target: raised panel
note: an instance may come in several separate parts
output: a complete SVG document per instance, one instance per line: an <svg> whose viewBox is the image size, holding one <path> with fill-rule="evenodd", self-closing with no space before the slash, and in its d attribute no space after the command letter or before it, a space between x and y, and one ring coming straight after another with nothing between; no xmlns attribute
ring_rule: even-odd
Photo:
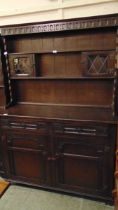
<svg viewBox="0 0 118 210"><path fill-rule="evenodd" d="M55 146L55 153L56 161L55 165L56 171L56 186L62 188L78 192L85 193L89 195L106 196L111 196L111 193L113 185L113 179L111 182L111 178L113 175L113 166L111 166L111 161L108 157L112 154L112 150L110 144L111 144L109 140L110 140L107 136L105 137L100 136L100 137L89 136L85 134L83 136L81 135L77 136L75 135L72 137L71 133L70 136L66 134L63 136L58 134L58 136L54 138ZM112 157L112 162L114 158L115 157Z"/></svg>
<svg viewBox="0 0 118 210"><path fill-rule="evenodd" d="M12 176L22 179L24 178L26 181L26 179L32 182L41 183L45 181L46 183L46 156L43 156L41 152L39 151L34 151L22 150L18 151L12 150L14 151L9 151L9 159L11 163L10 165L11 167L10 172L11 176Z"/></svg>
<svg viewBox="0 0 118 210"><path fill-rule="evenodd" d="M44 184L44 185L48 183L48 178L47 159L48 153L47 149L48 147L48 143L47 138L39 135L28 135L27 133L21 134L18 132L11 133L10 132L8 133L2 137L4 142L3 144L5 145L4 149L4 158L6 159L5 166L7 172L7 176L11 179L13 179L25 182L37 184Z"/></svg>
<svg viewBox="0 0 118 210"><path fill-rule="evenodd" d="M14 147L17 148L18 146L18 148L33 149L31 150L35 149L46 150L47 148L47 141L48 137L46 136L41 136L41 135L38 137L32 136L34 137L30 136L24 136L24 139L21 135L21 138L20 135L18 136L14 134L13 136L11 133L11 137L8 137L7 140L8 146L14 148Z"/></svg>
<svg viewBox="0 0 118 210"><path fill-rule="evenodd" d="M66 185L67 187L68 188L77 189L81 191L83 189L86 191L90 190L91 192L94 188L96 190L100 190L103 188L102 183L102 160L101 161L100 157L95 157L91 158L81 155L64 155L63 159L62 156L59 161L58 166L57 172L59 177L58 178L58 184L61 185ZM60 170L61 172L61 173L59 172ZM101 173L101 177L100 175Z"/></svg>

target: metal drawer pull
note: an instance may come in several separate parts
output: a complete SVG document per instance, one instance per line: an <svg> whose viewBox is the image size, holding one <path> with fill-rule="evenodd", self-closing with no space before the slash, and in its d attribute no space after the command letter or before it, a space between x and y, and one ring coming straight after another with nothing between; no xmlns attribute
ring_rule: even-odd
<svg viewBox="0 0 118 210"><path fill-rule="evenodd" d="M77 128L65 127L64 130L65 133L74 134L88 135L96 135L96 129L82 128Z"/></svg>
<svg viewBox="0 0 118 210"><path fill-rule="evenodd" d="M11 122L9 125L11 126L9 127L16 128L23 128L24 126L22 124L18 123Z"/></svg>
<svg viewBox="0 0 118 210"><path fill-rule="evenodd" d="M37 129L37 125L35 124L25 124L24 127L25 125L25 129L29 129L33 130Z"/></svg>
<svg viewBox="0 0 118 210"><path fill-rule="evenodd" d="M44 128L45 128L44 124L43 123L35 124L30 123L32 124L24 123L14 122L10 122L9 125L9 127L16 128L21 128L33 130Z"/></svg>
<svg viewBox="0 0 118 210"><path fill-rule="evenodd" d="M85 131L92 132L96 132L96 129L83 128L82 130Z"/></svg>

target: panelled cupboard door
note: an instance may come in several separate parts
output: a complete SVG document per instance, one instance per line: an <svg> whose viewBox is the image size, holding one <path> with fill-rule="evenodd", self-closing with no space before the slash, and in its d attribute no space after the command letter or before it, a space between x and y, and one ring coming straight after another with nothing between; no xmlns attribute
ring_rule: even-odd
<svg viewBox="0 0 118 210"><path fill-rule="evenodd" d="M6 172L7 176L11 179L33 184L44 185L48 183L49 179L48 169L47 164L47 149L48 145L47 144L48 140L46 135L34 135L18 133L13 132L2 136L2 143L4 148L4 152L3 156L4 156Z"/></svg>
<svg viewBox="0 0 118 210"><path fill-rule="evenodd" d="M73 137L69 136L63 136L57 136L55 139L55 156L56 161L55 165L56 171L56 186L60 188L62 188L73 191L86 194L86 195L102 197L110 197L112 196L113 178L113 169L111 163L111 161L113 161L113 157L111 149L106 137L96 137L90 136L92 137L86 136L87 137L81 136L76 137L78 136ZM112 160L110 160L111 157Z"/></svg>

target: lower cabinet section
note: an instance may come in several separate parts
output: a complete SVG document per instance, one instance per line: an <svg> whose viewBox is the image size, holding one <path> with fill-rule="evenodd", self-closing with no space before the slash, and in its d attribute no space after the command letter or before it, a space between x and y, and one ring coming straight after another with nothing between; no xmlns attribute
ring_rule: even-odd
<svg viewBox="0 0 118 210"><path fill-rule="evenodd" d="M114 169L115 131L115 125L96 125L98 126L91 125L71 124L66 124L62 123L57 125L57 124L51 122L46 125L45 129L40 128L34 129L28 127L28 129L21 127L16 127L3 126L1 138L2 156L2 160L4 164L5 176L7 178L22 183L26 183L48 188L72 193L106 201L112 201L112 191L114 187L113 179Z"/></svg>
<svg viewBox="0 0 118 210"><path fill-rule="evenodd" d="M5 161L6 174L10 179L14 179L22 181L41 185L43 184L47 184L49 175L48 172L47 160L48 152L48 137L45 135L37 135L25 133L23 135L22 133L8 132L8 134L2 136L2 141L4 149L3 150L4 161Z"/></svg>
<svg viewBox="0 0 118 210"><path fill-rule="evenodd" d="M59 137L55 139L55 145L56 143L55 150L56 162L55 166L56 170L56 185L60 188L67 189L78 192L84 193L88 193L93 196L111 196L111 194L113 183L113 169L109 158L110 156L113 162L113 158L112 153L109 143L108 143L106 138L104 138L100 137L100 139L96 137L79 137L75 138L71 137Z"/></svg>

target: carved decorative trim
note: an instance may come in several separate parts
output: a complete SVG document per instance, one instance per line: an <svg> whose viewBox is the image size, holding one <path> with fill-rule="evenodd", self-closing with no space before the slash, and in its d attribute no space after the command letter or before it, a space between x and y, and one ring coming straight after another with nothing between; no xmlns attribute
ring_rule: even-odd
<svg viewBox="0 0 118 210"><path fill-rule="evenodd" d="M7 105L7 107L11 105L13 102L12 88L11 87L10 73L9 65L8 56L7 49L6 40L3 36L4 49L4 53L6 65L7 74L8 78L8 82L9 96L10 97L9 101Z"/></svg>
<svg viewBox="0 0 118 210"><path fill-rule="evenodd" d="M117 28L116 35L116 45L115 60L115 70L116 68L115 75L114 84L113 88L112 103L112 115L113 117L117 114L116 113L117 108L116 110L117 102L118 98L116 93L117 91L117 84L118 70L118 30Z"/></svg>
<svg viewBox="0 0 118 210"><path fill-rule="evenodd" d="M6 27L1 29L1 34L5 36L9 35L26 34L37 33L52 32L61 31L74 30L87 29L92 28L109 27L118 26L118 16L114 16L116 17L105 17L95 18L87 19L81 20L83 19L77 20L67 21L59 22L45 23L29 25L16 26Z"/></svg>
<svg viewBox="0 0 118 210"><path fill-rule="evenodd" d="M113 96L112 103L113 111L113 115L114 117L117 113L118 116L117 108L118 104L118 95L117 97L118 86L117 82L118 78L118 29L117 27L116 36L116 49L115 62L116 74L115 72L116 76L116 77L114 81Z"/></svg>
<svg viewBox="0 0 118 210"><path fill-rule="evenodd" d="M116 66L115 66L117 70L118 68L118 28L117 30L116 43Z"/></svg>

